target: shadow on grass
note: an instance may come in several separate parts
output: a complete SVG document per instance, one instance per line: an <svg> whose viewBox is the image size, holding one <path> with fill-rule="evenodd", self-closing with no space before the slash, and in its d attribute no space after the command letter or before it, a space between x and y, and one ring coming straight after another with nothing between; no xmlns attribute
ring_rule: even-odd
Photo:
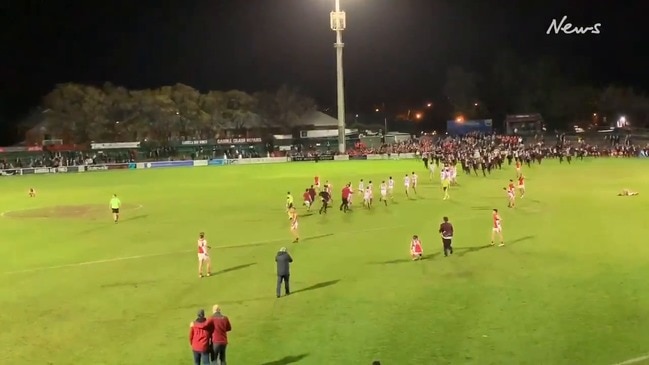
<svg viewBox="0 0 649 365"><path fill-rule="evenodd" d="M396 264L406 263L416 261L432 260L433 259L437 256L441 254L440 252L436 252L436 253L425 255L419 260L412 260L411 258L407 258L391 260L380 262L374 262L373 264L385 265Z"/></svg>
<svg viewBox="0 0 649 365"><path fill-rule="evenodd" d="M293 364L299 362L308 356L308 354L304 353L306 354L302 354L294 356L287 356L281 359L275 361L267 362L260 364L261 365L284 365Z"/></svg>
<svg viewBox="0 0 649 365"><path fill-rule="evenodd" d="M247 264L246 264L235 266L221 270L212 274L212 276L216 276L217 275L226 273L234 271L241 270L255 265L258 263L249 263Z"/></svg>
<svg viewBox="0 0 649 365"><path fill-rule="evenodd" d="M127 222L132 221L139 220L143 219L148 218L149 215L147 214L143 214L141 215L133 216L122 220L123 222Z"/></svg>
<svg viewBox="0 0 649 365"><path fill-rule="evenodd" d="M310 241L317 240L317 239L329 237L335 235L332 233L327 233L329 234L324 234L313 236L307 237L302 241Z"/></svg>
<svg viewBox="0 0 649 365"><path fill-rule="evenodd" d="M454 250L457 254L457 256L461 257L473 252L475 252L489 248L494 247L491 245L486 245L482 246L466 247L454 248Z"/></svg>
<svg viewBox="0 0 649 365"><path fill-rule="evenodd" d="M511 245L522 242L530 240L536 237L533 235L527 235L529 236L524 236L516 239L509 242L506 242L506 246Z"/></svg>
<svg viewBox="0 0 649 365"><path fill-rule="evenodd" d="M238 305L250 302L256 302L268 300L269 301L276 298L274 296L272 297L268 296L266 297L262 297L246 299L236 300L227 300L219 302L219 305L224 305L224 304L228 305L233 304ZM193 306L196 307L198 306Z"/></svg>
<svg viewBox="0 0 649 365"><path fill-rule="evenodd" d="M336 284L341 280L339 279L335 280L333 280L319 283L294 291L290 294L295 294L319 289L331 286Z"/></svg>
<svg viewBox="0 0 649 365"><path fill-rule="evenodd" d="M132 282L119 282L103 284L100 287L104 289L115 288L123 288L127 287L138 288L139 286L156 283L156 281L154 281L148 280L150 281Z"/></svg>

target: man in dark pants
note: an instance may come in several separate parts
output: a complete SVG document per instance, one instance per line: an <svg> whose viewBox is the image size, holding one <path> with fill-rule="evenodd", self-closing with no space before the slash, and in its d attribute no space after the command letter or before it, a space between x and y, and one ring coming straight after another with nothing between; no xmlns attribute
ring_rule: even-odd
<svg viewBox="0 0 649 365"><path fill-rule="evenodd" d="M226 350L228 343L228 338L227 334L232 328L228 317L221 313L221 309L219 305L214 305L212 309L213 311L213 315L210 319L212 332L212 336L211 340L212 344L213 364L216 365L226 365Z"/></svg>
<svg viewBox="0 0 649 365"><path fill-rule="evenodd" d="M210 322L205 317L204 311L202 309L198 311L196 320L190 323L189 340L193 353L194 365L210 365Z"/></svg>
<svg viewBox="0 0 649 365"><path fill-rule="evenodd" d="M290 265L293 261L292 257L290 256L285 247L282 247L276 256L275 260L277 264L277 277L276 294L278 299L281 295L281 285L284 281L285 291L285 295L290 295L290 288L289 284L290 272Z"/></svg>
<svg viewBox="0 0 649 365"><path fill-rule="evenodd" d="M340 210L346 213L349 209L349 197L351 194L351 184L347 184L342 190L341 194L341 198L342 202L340 206Z"/></svg>
<svg viewBox="0 0 649 365"><path fill-rule="evenodd" d="M327 191L323 191L319 193L320 198L321 196L322 205L319 211L319 214L325 214L327 213L328 203L329 203L331 199L331 195Z"/></svg>
<svg viewBox="0 0 649 365"><path fill-rule="evenodd" d="M453 254L452 241L454 231L453 226L449 221L448 217L443 217L443 223L440 224L439 232L441 235L443 244L444 254L446 256Z"/></svg>

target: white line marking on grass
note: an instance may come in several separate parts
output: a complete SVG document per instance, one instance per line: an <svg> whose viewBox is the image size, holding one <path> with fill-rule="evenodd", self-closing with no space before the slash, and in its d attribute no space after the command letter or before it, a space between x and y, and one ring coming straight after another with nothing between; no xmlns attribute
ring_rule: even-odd
<svg viewBox="0 0 649 365"><path fill-rule="evenodd" d="M183 254L187 254L196 251L194 250L183 250L181 251L169 252L153 254L139 255L113 258L109 259L96 260L69 264L42 267L6 272L2 273L5 275L40 272L59 269L93 265L116 262L140 259ZM216 249L240 248L287 241L287 238L279 238L270 240L256 241L240 244L213 247ZM311 238L318 238L323 236L356 233L362 233L402 228L403 226L391 226L389 227L381 227L369 229L350 231L346 231L329 234L322 234L306 237L303 239L307 240Z"/></svg>
<svg viewBox="0 0 649 365"><path fill-rule="evenodd" d="M627 365L636 364L644 361L648 361L649 359L649 354L631 359L618 363L612 365Z"/></svg>

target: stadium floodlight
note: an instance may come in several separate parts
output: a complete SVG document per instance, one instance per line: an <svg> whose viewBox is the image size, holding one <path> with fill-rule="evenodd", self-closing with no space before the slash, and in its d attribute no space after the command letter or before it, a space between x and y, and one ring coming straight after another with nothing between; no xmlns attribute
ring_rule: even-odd
<svg viewBox="0 0 649 365"><path fill-rule="evenodd" d="M342 40L342 33L346 27L346 17L345 12L341 10L340 0L335 0L334 9L330 14L330 24L331 28L336 34L336 42L333 46L336 48L337 80L337 98L338 120L338 135L339 153L346 153L345 143L346 141L345 109L344 88L343 54L344 44Z"/></svg>

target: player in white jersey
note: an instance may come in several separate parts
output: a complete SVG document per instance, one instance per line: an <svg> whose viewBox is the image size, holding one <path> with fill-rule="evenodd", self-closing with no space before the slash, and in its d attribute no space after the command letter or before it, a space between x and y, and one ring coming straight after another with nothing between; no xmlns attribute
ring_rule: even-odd
<svg viewBox="0 0 649 365"><path fill-rule="evenodd" d="M409 196L410 186L411 188L411 182L410 177L407 173L404 178L404 185L406 196Z"/></svg>
<svg viewBox="0 0 649 365"><path fill-rule="evenodd" d="M440 169L440 180L442 183L445 179L446 181L447 171L447 167L444 167Z"/></svg>
<svg viewBox="0 0 649 365"><path fill-rule="evenodd" d="M209 255L209 251L210 247L207 242L205 238L205 234L202 232L199 233L199 238L197 242L198 254L198 266L199 278L202 278L204 269L206 270L205 276L211 276L211 261Z"/></svg>
<svg viewBox="0 0 649 365"><path fill-rule="evenodd" d="M392 177L390 176L388 180L388 191L391 199L393 199L394 185L394 181Z"/></svg>
<svg viewBox="0 0 649 365"><path fill-rule="evenodd" d="M368 183L368 184L367 188L371 190L370 191L374 192L373 191L373 184L371 180Z"/></svg>
<svg viewBox="0 0 649 365"><path fill-rule="evenodd" d="M429 176L432 182L436 167L436 164L431 161L431 163L429 165Z"/></svg>
<svg viewBox="0 0 649 365"><path fill-rule="evenodd" d="M352 200L354 192L351 181L350 183L349 181L348 185L350 193L350 194L347 201L348 202L348 206L351 206L352 204Z"/></svg>
<svg viewBox="0 0 649 365"><path fill-rule="evenodd" d="M365 186L364 181L363 179L360 179L360 181L358 185L358 191L360 195L363 195L365 190Z"/></svg>
<svg viewBox="0 0 649 365"><path fill-rule="evenodd" d="M413 190L415 194L417 194L417 190L416 189L418 181L418 175L416 175L414 171L413 171L411 175L411 185Z"/></svg>
<svg viewBox="0 0 649 365"><path fill-rule="evenodd" d="M456 166L452 166L450 169L450 179L452 184L456 185L457 183L457 168Z"/></svg>
<svg viewBox="0 0 649 365"><path fill-rule="evenodd" d="M370 187L369 186L365 189L364 194L364 204L367 208L371 208L372 202L372 191Z"/></svg>
<svg viewBox="0 0 649 365"><path fill-rule="evenodd" d="M387 207L387 198L388 186L385 181L382 181L382 182L380 186L380 191L381 197L380 195L380 200L381 202L382 200Z"/></svg>

